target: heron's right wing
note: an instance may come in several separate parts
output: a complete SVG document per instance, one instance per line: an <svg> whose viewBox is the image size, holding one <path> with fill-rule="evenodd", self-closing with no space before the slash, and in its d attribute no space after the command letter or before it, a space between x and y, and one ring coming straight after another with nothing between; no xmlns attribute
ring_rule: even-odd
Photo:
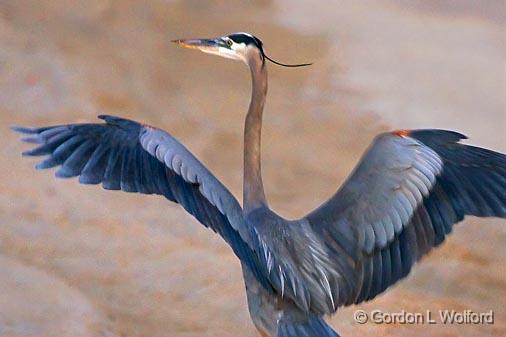
<svg viewBox="0 0 506 337"><path fill-rule="evenodd" d="M65 178L79 176L79 182L85 184L102 184L104 189L162 195L171 201L178 203L204 225L219 233L232 248L238 257L262 280L256 269L255 255L248 244L252 235L243 218L241 207L229 190L197 159L181 144L165 131L126 119L112 116L99 116L105 123L72 124L37 128L13 128L14 130L29 135L23 140L40 146L23 153L30 156L49 156L37 165L37 170L60 166L55 176Z"/></svg>
<svg viewBox="0 0 506 337"><path fill-rule="evenodd" d="M304 218L310 225L310 232L323 243L321 259L324 263L317 262L314 269L322 269L320 281L315 283L321 292L312 291L313 295L324 294L327 288L327 298L314 296L311 303L320 303L319 310L328 313L333 312L338 306L356 303L371 299L408 274L414 264L434 247L442 243L452 230L454 224L463 220L466 215L485 217L506 217L506 155L496 152L460 143L465 136L452 131L436 130L404 130L379 135L365 154L351 175L334 196Z"/></svg>

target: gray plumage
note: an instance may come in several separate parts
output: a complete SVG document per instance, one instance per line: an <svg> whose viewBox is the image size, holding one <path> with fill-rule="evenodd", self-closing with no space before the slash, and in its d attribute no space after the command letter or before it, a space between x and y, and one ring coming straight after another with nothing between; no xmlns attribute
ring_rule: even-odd
<svg viewBox="0 0 506 337"><path fill-rule="evenodd" d="M105 189L161 195L179 204L199 221L220 235L230 246L241 262L252 320L262 335L272 337L338 336L323 320L322 316L333 314L339 307L370 300L407 275L415 262L444 241L454 225L467 215L506 218L506 155L460 143L465 136L452 131L436 130L406 130L381 134L376 138L346 182L328 201L301 219L290 221L283 219L269 208L265 197L260 168L260 140L262 115L267 89L266 58L260 40L244 32L216 39L175 41L180 45L223 56L223 48L229 48L225 57L240 59L250 66L253 82L252 98L246 119L244 153L244 203L243 208L224 185L193 155L167 132L126 119L110 116L99 116L105 123L64 125L39 128L13 128L19 132L29 135L23 141L39 145L23 155L47 157L36 168L45 169L57 166L56 177L79 177L79 182L85 184L101 184Z"/></svg>

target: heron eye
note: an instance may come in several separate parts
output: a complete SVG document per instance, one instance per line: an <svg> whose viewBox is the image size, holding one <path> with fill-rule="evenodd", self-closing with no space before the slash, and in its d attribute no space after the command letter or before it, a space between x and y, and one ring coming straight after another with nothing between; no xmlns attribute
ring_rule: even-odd
<svg viewBox="0 0 506 337"><path fill-rule="evenodd" d="M229 48L230 47L233 45L233 41L229 39L230 40L226 40L226 44Z"/></svg>

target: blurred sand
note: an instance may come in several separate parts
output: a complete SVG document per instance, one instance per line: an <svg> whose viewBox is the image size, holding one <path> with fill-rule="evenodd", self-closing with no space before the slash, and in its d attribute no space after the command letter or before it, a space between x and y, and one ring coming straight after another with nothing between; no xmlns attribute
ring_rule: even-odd
<svg viewBox="0 0 506 337"><path fill-rule="evenodd" d="M107 192L93 186L80 186L74 181L55 180L50 172L35 172L32 167L35 161L19 157L23 147L7 125L39 125L92 120L100 113L123 115L165 128L191 149L237 196L241 196L243 118L249 99L249 74L243 65L174 47L168 41L173 38L214 36L236 31L250 31L261 37L270 55L284 62L315 62L313 67L291 70L270 66L270 94L265 114L263 147L264 179L271 205L286 217L302 216L330 196L350 171L375 134L385 129L420 127L450 128L467 134L475 144L506 152L506 38L505 31L506 7L502 0L420 1L397 0L312 2L278 1L149 1L28 1L0 0L0 127L3 140L0 187L0 336L123 336L127 337L256 336L247 311L239 263L224 243L175 206L158 197ZM506 335L505 280L506 232L504 221L470 219L458 226L449 240L415 268L408 279L367 305L342 310L329 321L344 336L490 336ZM351 316L356 308L422 312L441 309L495 311L495 325L459 326L357 325Z"/></svg>

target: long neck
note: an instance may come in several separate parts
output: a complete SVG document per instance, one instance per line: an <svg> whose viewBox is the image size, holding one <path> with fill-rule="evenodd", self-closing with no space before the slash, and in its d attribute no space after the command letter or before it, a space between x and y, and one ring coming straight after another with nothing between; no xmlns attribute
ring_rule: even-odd
<svg viewBox="0 0 506 337"><path fill-rule="evenodd" d="M257 57L253 57L248 61L252 77L252 93L251 100L245 122L244 137L244 169L243 192L243 207L246 212L250 211L267 204L264 191L261 172L261 137L262 117L267 90L267 72L265 64Z"/></svg>

